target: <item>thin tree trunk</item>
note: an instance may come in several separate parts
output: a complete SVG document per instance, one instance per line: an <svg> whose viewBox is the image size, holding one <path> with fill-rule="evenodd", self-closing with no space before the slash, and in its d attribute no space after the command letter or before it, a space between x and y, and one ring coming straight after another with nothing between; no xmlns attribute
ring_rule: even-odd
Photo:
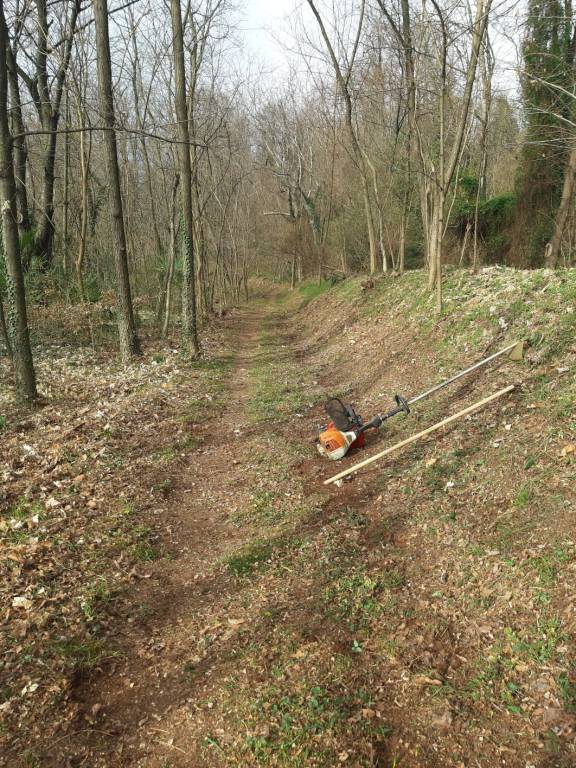
<svg viewBox="0 0 576 768"><path fill-rule="evenodd" d="M477 268L478 258L478 230L480 201L485 199L487 195L488 136L490 114L492 102L492 80L494 68L494 59L487 30L482 62L482 90L483 96L482 113L480 119L481 124L480 145L480 165L478 177L478 185L475 203L474 220L473 255L472 263L474 272Z"/></svg>
<svg viewBox="0 0 576 768"><path fill-rule="evenodd" d="M162 278L161 288L158 301L157 318L157 324L160 328L162 337L165 337L167 330L167 324L166 315L169 315L171 311L172 291L172 284L176 255L176 240L178 236L176 201L179 182L179 175L176 173L173 180L170 206L169 211L169 236L168 259L165 272Z"/></svg>
<svg viewBox="0 0 576 768"><path fill-rule="evenodd" d="M55 164L56 160L57 134L60 117L61 102L66 74L70 60L78 15L80 11L80 0L75 0L72 6L67 35L60 65L54 79L55 96L50 93L48 65L49 41L48 0L36 0L37 15L36 64L35 78L32 82L32 94L37 106L42 128L49 132L44 153L41 201L41 212L34 241L34 254L39 261L42 268L47 269L51 266L53 257L53 242L55 229L54 214Z"/></svg>
<svg viewBox="0 0 576 768"><path fill-rule="evenodd" d="M554 225L554 230L552 238L546 247L546 267L553 269L557 266L560 253L564 231L571 209L576 176L576 144L572 149L569 156L564 176L564 180L561 198Z"/></svg>
<svg viewBox="0 0 576 768"><path fill-rule="evenodd" d="M209 311L208 306L206 269L206 239L202 213L201 195L199 173L199 161L197 149L194 143L190 150L192 181L192 199L196 248L194 253L196 264L196 282L197 310L202 322L206 320ZM196 135L194 116L194 90L189 95L190 103L188 114L189 136L193 143ZM194 77L194 68L191 76Z"/></svg>
<svg viewBox="0 0 576 768"><path fill-rule="evenodd" d="M19 238L17 223L17 208L12 146L12 139L9 128L8 107L7 56L9 39L4 12L3 0L0 0L0 191L3 203L1 208L2 218L2 247L6 270L8 308L7 329L13 356L17 397L31 404L37 397L36 383L29 335L24 281L20 255Z"/></svg>
<svg viewBox="0 0 576 768"><path fill-rule="evenodd" d="M406 139L407 155L408 160L407 187L404 210L407 211L412 185L412 174L417 165L420 165L421 175L421 182L419 186L419 198L423 231L426 240L425 255L426 262L430 263L429 220L429 198L426 179L424 153L418 123L418 106L416 96L416 71L412 38L412 30L409 0L401 0L401 21L400 26L391 15L384 0L377 0L379 7L387 20L402 48L407 92L406 104L407 108L408 128ZM404 237L406 232L407 221L403 221ZM404 261L402 256L402 262L401 273L404 268Z"/></svg>
<svg viewBox="0 0 576 768"><path fill-rule="evenodd" d="M375 230L369 185L364 172L361 171L363 191L363 197L368 236L369 240L370 268L370 273L373 274L378 271L378 255L377 240Z"/></svg>
<svg viewBox="0 0 576 768"><path fill-rule="evenodd" d="M361 176L366 220L369 241L370 259L370 270L372 274L378 271L378 252L369 179L368 180L369 171L354 127L352 99L348 85L358 45L364 18L365 6L365 0L360 0L360 18L354 50L347 74L343 73L327 33L325 26L313 0L306 0L316 19L332 63L338 85L345 103L345 114L346 124L350 138L354 159Z"/></svg>
<svg viewBox="0 0 576 768"><path fill-rule="evenodd" d="M10 88L10 112L12 124L12 132L20 137L13 140L14 167L18 210L18 226L20 239L29 231L31 225L28 207L27 188L26 183L28 154L23 117L22 110L20 88L16 67L15 55L9 49L7 53L9 66L8 71L8 76Z"/></svg>
<svg viewBox="0 0 576 768"><path fill-rule="evenodd" d="M459 266L462 266L464 262L469 236L470 231L472 227L471 222L467 221L464 236L462 243L459 262ZM475 260L475 250L474 252L474 262Z"/></svg>
<svg viewBox="0 0 576 768"><path fill-rule="evenodd" d="M164 315L162 327L162 338L165 338L167 335L171 311L172 289L176 252L177 226L176 207L176 199L179 182L179 177L176 173L172 191L172 205L170 221L170 237L169 258L166 278L165 293Z"/></svg>
<svg viewBox="0 0 576 768"><path fill-rule="evenodd" d="M94 14L96 29L97 56L100 112L105 128L103 139L105 147L109 185L109 202L113 228L118 307L117 314L121 358L126 362L141 352L135 325L130 284L121 192L115 126L110 53L107 0L94 0Z"/></svg>
<svg viewBox="0 0 576 768"><path fill-rule="evenodd" d="M400 238L398 252L398 263L397 267L399 274L403 274L405 267L405 252L406 236L408 212L408 207L409 193L407 192L405 196L400 228Z"/></svg>
<svg viewBox="0 0 576 768"><path fill-rule="evenodd" d="M442 309L442 248L444 232L444 208L446 193L450 186L460 159L468 118L480 51L485 35L492 0L477 0L475 18L472 28L472 36L471 51L466 74L466 81L462 98L462 111L449 157L446 152L446 124L448 38L444 13L436 0L431 0L439 19L442 34L441 73L439 108L439 138L438 171L435 175L435 188L431 238L434 248L434 258L430 260L429 285L431 289L436 285L436 312L441 315Z"/></svg>
<svg viewBox="0 0 576 768"><path fill-rule="evenodd" d="M182 319L182 343L184 352L194 358L200 352L197 330L195 283L194 232L192 204L192 178L189 145L188 115L186 103L186 89L183 33L180 0L170 0L171 12L174 68L175 72L175 104L178 127L181 193L183 226L182 230L183 254Z"/></svg>
<svg viewBox="0 0 576 768"><path fill-rule="evenodd" d="M450 182L446 180L445 171L445 128L447 93L446 66L447 44L445 43L439 115L439 139L440 143L439 164L439 177L440 183L437 190L436 205L437 212L436 247L436 314L441 315L443 307L443 300L442 269L443 255L442 250L444 230L444 217L446 190Z"/></svg>
<svg viewBox="0 0 576 768"><path fill-rule="evenodd" d="M384 230L382 208L380 201L377 173L374 165L369 158L366 153L362 153L370 170L372 178L373 192L375 205L378 217L378 245L377 250L379 250L381 255L381 268L384 273L388 273L388 265L387 252L384 243ZM378 267L376 264L376 269L370 271L372 272L377 271Z"/></svg>
<svg viewBox="0 0 576 768"><path fill-rule="evenodd" d="M249 296L248 273L248 267L245 261L243 267L243 279L245 299L246 303L249 301Z"/></svg>
<svg viewBox="0 0 576 768"><path fill-rule="evenodd" d="M64 189L63 212L62 228L63 232L62 238L63 248L63 272L67 276L68 268L69 225L69 178L70 156L70 135L66 133L64 139ZM65 124L68 129L70 125L70 109L69 100L70 96L68 88L66 89L65 108ZM84 136L81 132L81 138Z"/></svg>
<svg viewBox="0 0 576 768"><path fill-rule="evenodd" d="M85 147L86 139L86 133L82 130L80 134L81 187L82 200L80 241L75 265L76 277L79 291L82 302L86 303L86 296L83 277L83 267L86 248L88 217L88 193L89 171L92 144L91 133L88 136L88 152ZM83 106L79 101L78 108L78 116L81 127L85 128L85 120Z"/></svg>

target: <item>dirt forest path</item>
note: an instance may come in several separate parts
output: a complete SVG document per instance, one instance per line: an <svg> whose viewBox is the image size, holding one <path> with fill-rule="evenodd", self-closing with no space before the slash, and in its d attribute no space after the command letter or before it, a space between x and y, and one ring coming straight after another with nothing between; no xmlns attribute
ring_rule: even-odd
<svg viewBox="0 0 576 768"><path fill-rule="evenodd" d="M402 380L407 391L415 391L441 376L424 365L433 358L427 335L414 332L412 349L401 334L390 334L394 316L352 325L348 333L324 327L316 306L302 311L303 293L269 292L227 316L207 358L183 370L174 381L166 419L146 413L147 443L134 433L140 451L168 451L167 460L145 463L140 485L154 484L154 494L144 488L127 523L154 531L157 556L137 560L129 586L108 603L107 648L100 661L79 673L69 689L74 710L37 768L335 768L573 768L572 680L564 657L572 648L559 617L573 600L557 573L573 567L575 550L561 540L543 557L550 532L545 511L540 519L517 489L518 466L533 466L527 459L526 422L538 418L531 394L484 411L368 470L338 488L321 483L333 467L315 453L312 438L323 421L322 401L340 391L367 414L377 406L363 399L366 376L375 378L378 402ZM488 370L483 380L464 384L368 438L367 450L395 441L476 400L480 391L493 391L518 371ZM368 353L342 351L343 337L357 350L374 344L383 351L379 367L372 367ZM512 457L508 468L497 448L504 440ZM542 574L534 602L536 566ZM341 463L349 467L356 459L354 453Z"/></svg>
<svg viewBox="0 0 576 768"><path fill-rule="evenodd" d="M227 557L254 539L253 526L239 527L233 516L244 514L253 494L254 453L270 451L270 438L281 424L254 423L250 413L250 402L254 397L254 370L260 366L294 355L286 345L288 321L279 311L275 295L241 309L226 323L232 355L218 407L203 425L202 448L195 451L182 463L178 478L170 486L168 515L157 521L162 544L171 556L150 568L137 584L133 600L142 608L137 619L128 619L118 659L110 668L80 684L77 695L88 726L65 739L55 752L56 766L65 755L71 765L108 766L198 766L214 764L219 752L207 758L194 739L200 720L196 705L214 668L226 662L229 647L246 620L235 616L234 605L243 584L218 567ZM177 742L175 735L189 720L197 720L194 728ZM276 340L273 348L262 348L263 328ZM210 650L200 655L191 649L210 645Z"/></svg>

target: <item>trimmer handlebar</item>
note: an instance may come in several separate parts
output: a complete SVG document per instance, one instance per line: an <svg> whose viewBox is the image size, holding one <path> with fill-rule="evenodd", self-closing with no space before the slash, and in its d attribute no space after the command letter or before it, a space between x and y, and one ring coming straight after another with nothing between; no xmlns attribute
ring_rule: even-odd
<svg viewBox="0 0 576 768"><path fill-rule="evenodd" d="M406 399L400 395L396 394L394 399L398 406L385 414L378 415L365 424L358 430L358 434L372 428L379 428L384 421L400 413L409 414L410 410L409 405Z"/></svg>

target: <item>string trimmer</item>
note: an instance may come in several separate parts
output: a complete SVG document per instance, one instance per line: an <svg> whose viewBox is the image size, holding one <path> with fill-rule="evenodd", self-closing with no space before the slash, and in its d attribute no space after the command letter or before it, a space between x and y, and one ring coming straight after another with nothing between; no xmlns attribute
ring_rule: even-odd
<svg viewBox="0 0 576 768"><path fill-rule="evenodd" d="M376 415L366 424L350 404L345 403L338 398L333 398L327 401L325 408L330 420L326 428L320 433L317 443L318 452L332 460L338 460L345 456L349 449L363 447L365 443L365 434L367 430L379 428L385 421L400 413L409 414L411 405L430 396L443 388L494 360L508 353L510 360L521 360L523 356L523 342L515 342L502 350L482 360L448 379L421 393L408 399L396 394L395 398L396 406L386 413Z"/></svg>

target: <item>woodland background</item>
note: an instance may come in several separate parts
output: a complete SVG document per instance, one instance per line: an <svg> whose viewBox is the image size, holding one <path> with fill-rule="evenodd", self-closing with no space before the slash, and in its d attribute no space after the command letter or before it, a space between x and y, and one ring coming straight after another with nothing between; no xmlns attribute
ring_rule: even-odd
<svg viewBox="0 0 576 768"><path fill-rule="evenodd" d="M280 81L246 61L238 31L243 7L228 0L107 2L103 0L12 0L0 3L0 130L3 236L0 276L0 351L13 358L17 396L29 401L37 398L27 307L81 305L90 329L96 315L115 321L123 359L139 354L138 323L148 318L164 337L176 322L187 354L198 355L197 327L248 295L248 279L256 274L295 283L310 277L336 280L349 273L427 269L438 312L442 312L442 273L447 263L475 269L483 264L560 268L574 263L576 146L574 139L576 17L569 0L531 0L527 2L368 0L303 3L287 21L286 44L294 70ZM495 50L517 54L517 71L503 70Z"/></svg>

